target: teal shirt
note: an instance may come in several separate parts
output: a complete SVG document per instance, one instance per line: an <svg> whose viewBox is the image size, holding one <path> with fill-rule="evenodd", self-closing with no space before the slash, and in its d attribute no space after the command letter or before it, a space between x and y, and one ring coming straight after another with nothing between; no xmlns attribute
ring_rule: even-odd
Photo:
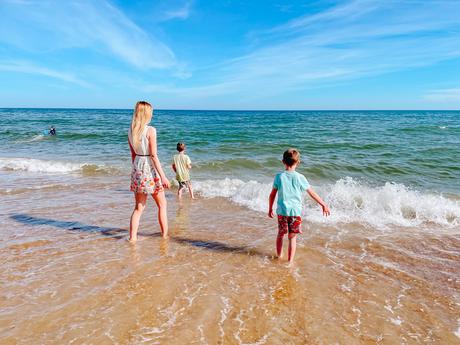
<svg viewBox="0 0 460 345"><path fill-rule="evenodd" d="M277 210L276 211L278 215L291 216L301 216L302 206L302 198L303 194L310 186L305 176L295 171L283 171L275 176L273 187L278 190Z"/></svg>

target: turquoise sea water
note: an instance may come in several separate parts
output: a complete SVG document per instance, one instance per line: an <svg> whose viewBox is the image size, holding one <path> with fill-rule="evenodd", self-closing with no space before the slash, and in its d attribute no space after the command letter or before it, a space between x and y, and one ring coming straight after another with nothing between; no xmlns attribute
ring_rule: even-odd
<svg viewBox="0 0 460 345"><path fill-rule="evenodd" d="M275 173L283 168L280 162L283 151L289 147L298 147L303 157L298 171L306 175L310 182L330 198L330 202L342 204L352 203L359 209L368 206L377 209L379 201L387 208L392 208L391 194L408 199L406 206L398 206L401 213L414 202L423 202L413 206L415 213L428 212L431 203L436 204L431 198L441 198L441 207L447 212L442 218L448 223L458 221L458 199L460 195L460 111L181 111L155 110L152 125L157 128L160 160L171 179L170 161L178 141L184 141L194 165L192 177L204 197L226 197L240 204L259 211L264 209L267 190ZM3 183L15 176L63 176L67 179L90 178L94 176L129 176L130 158L126 135L132 115L132 110L53 109L0 109L0 169ZM42 134L51 124L57 128L57 137L50 137ZM15 189L9 183L8 191Z"/></svg>

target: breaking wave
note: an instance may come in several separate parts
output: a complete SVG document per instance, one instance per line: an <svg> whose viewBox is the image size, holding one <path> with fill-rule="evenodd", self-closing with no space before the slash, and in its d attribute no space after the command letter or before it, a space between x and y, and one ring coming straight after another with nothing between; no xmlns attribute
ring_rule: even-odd
<svg viewBox="0 0 460 345"><path fill-rule="evenodd" d="M80 163L56 161L25 158L0 158L0 171L20 171L38 173L69 174L67 173L81 173L87 175L100 174L104 175L105 174L112 175L118 173L119 169L109 166L86 163Z"/></svg>
<svg viewBox="0 0 460 345"><path fill-rule="evenodd" d="M317 222L326 222L335 224L344 223L357 223L366 224L380 229L395 226L412 227L433 224L445 227L454 227L460 225L460 201L448 198L440 194L423 193L409 188L402 184L388 182L381 186L373 187L348 177L329 185L319 186L316 190L331 208L331 216L326 219L322 216L321 209L307 196L302 214L310 221ZM195 190L205 198L222 197L227 198L238 204L260 212L268 212L268 197L272 185L251 181L245 182L240 179L215 180L194 181Z"/></svg>

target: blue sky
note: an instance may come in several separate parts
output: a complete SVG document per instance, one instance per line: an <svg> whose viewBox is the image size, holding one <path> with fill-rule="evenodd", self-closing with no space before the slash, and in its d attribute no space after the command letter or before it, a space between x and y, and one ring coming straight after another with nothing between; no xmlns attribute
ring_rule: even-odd
<svg viewBox="0 0 460 345"><path fill-rule="evenodd" d="M152 102L156 108L169 109L460 109L460 0L429 0L271 1L267 0L241 1L159 0L155 1L89 0L50 1L46 0L0 0L0 107L68 107L131 108L136 100L143 99Z"/></svg>

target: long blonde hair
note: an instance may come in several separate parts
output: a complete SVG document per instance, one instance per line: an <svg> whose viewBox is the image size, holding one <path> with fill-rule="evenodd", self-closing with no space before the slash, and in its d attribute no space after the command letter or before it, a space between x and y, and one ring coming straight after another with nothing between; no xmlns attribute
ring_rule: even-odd
<svg viewBox="0 0 460 345"><path fill-rule="evenodd" d="M137 148L140 143L142 134L145 127L151 120L153 111L151 104L147 102L143 101L136 102L136 104L132 119L131 126L131 132L133 143L132 141L133 148Z"/></svg>

